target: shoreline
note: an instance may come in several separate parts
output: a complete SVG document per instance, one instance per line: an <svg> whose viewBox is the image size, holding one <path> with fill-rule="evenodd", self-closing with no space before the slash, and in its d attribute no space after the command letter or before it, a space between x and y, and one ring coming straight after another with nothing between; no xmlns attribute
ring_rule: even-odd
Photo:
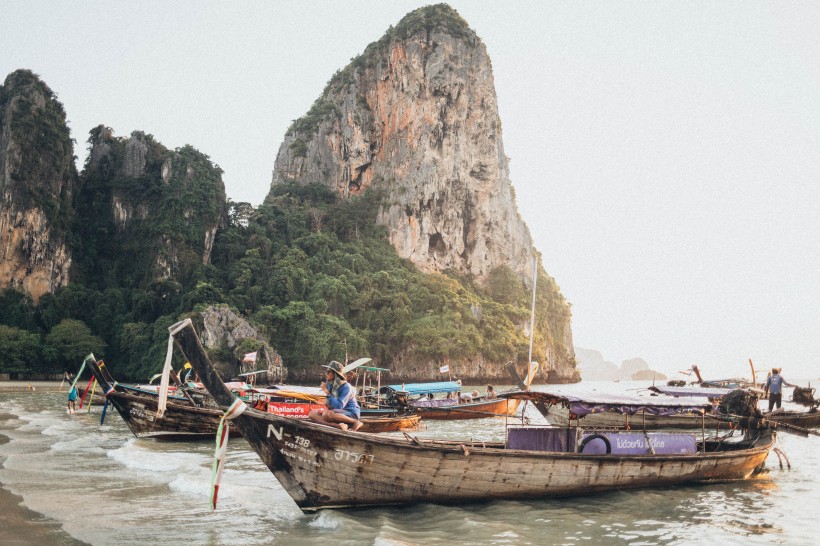
<svg viewBox="0 0 820 546"><path fill-rule="evenodd" d="M7 545L54 544L72 546L87 544L74 538L65 531L59 522L23 506L23 497L7 490L4 483L0 482L0 519L3 523L0 527L0 544ZM0 445L10 442L10 438L4 434L0 433ZM5 414L0 414L0 420L8 419L12 416ZM4 466L5 458L0 458L0 467Z"/></svg>
<svg viewBox="0 0 820 546"><path fill-rule="evenodd" d="M46 381L42 380L32 381L10 380L0 381L0 392L59 392L64 389L67 392L66 384L56 381Z"/></svg>

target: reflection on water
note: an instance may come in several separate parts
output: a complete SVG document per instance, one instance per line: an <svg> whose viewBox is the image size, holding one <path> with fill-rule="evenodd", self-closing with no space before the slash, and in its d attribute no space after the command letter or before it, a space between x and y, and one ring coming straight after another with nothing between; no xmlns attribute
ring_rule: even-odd
<svg viewBox="0 0 820 546"><path fill-rule="evenodd" d="M63 412L63 394L0 394L0 482L3 488L21 496L26 507L59 523L72 538L92 544L122 543L269 544L306 545L328 540L359 544L619 544L642 545L693 544L814 544L813 530L817 527L812 511L818 500L820 465L817 455L820 439L781 436L780 443L792 462L792 471L781 470L774 454L768 460L769 471L749 481L654 490L628 491L570 499L496 502L456 507L428 505L324 512L304 516L243 440L232 440L217 511L208 509L213 442L168 443L134 439L116 412L110 412L103 427L99 425L99 408L69 416ZM441 436L494 440L504 438L504 419L428 423L428 429L411 433L422 437ZM28 533L30 543L39 538L34 521ZM529 409L528 417L537 423L541 417ZM0 502L17 503L7 494Z"/></svg>

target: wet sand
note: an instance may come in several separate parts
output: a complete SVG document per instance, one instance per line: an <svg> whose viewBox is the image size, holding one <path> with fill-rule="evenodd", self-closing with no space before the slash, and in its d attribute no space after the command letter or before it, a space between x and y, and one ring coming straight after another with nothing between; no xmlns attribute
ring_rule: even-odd
<svg viewBox="0 0 820 546"><path fill-rule="evenodd" d="M50 544L71 546L86 544L73 538L63 530L59 523L21 505L22 498L5 489L4 484L0 483L0 544L8 545ZM0 433L0 445L8 443L10 438ZM0 413L0 421L10 419L9 415ZM0 458L0 466L5 462Z"/></svg>

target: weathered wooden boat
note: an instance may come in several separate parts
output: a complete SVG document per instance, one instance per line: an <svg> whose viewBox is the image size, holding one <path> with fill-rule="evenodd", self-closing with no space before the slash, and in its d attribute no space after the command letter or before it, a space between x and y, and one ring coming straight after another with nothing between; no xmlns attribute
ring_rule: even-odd
<svg viewBox="0 0 820 546"><path fill-rule="evenodd" d="M114 382L109 375L103 373L93 358L87 362L108 400L121 416L136 437L164 440L180 440L213 439L218 427L222 412L211 396L205 391L175 389L175 394L169 394L164 412L159 412L159 391L153 388L125 385ZM389 416L363 417L362 431L374 433L418 429L419 416ZM316 406L309 401L297 402L273 402L267 404L267 411L285 417L306 417L311 407L324 409L324 405ZM271 389L250 390L248 401L253 404L254 393L264 392L266 397L273 397L274 392L284 393L281 397L297 395L297 390ZM292 387L291 389L304 390L309 388Z"/></svg>
<svg viewBox="0 0 820 546"><path fill-rule="evenodd" d="M287 419L242 406L220 380L201 345L189 319L169 329L210 393L223 406L230 407L230 418L301 510L421 503L455 503L484 502L495 499L528 499L592 494L605 491L647 487L666 487L679 484L747 479L763 466L776 436L768 430L754 431L739 441L705 440L694 442L668 453L651 445L641 453L621 452L617 442L611 453L593 454L590 441L581 446L583 430L576 427L511 427L504 443L420 440L409 435L403 439L339 430L301 420ZM544 393L522 392L506 396L543 402ZM676 402L682 409L686 403Z"/></svg>
<svg viewBox="0 0 820 546"><path fill-rule="evenodd" d="M508 416L515 415L521 402L517 400L498 398L493 399L479 398L474 401L465 402L457 396L462 388L460 383L453 381L440 382L387 385L381 388L380 394L384 403L393 408L413 411L426 420L453 420ZM435 394L453 394L449 398L435 397Z"/></svg>
<svg viewBox="0 0 820 546"><path fill-rule="evenodd" d="M387 385L381 387L378 392L381 404L397 410L412 411L418 414L425 420L457 420L512 416L517 414L522 400L501 397L473 396L466 400L461 397L462 385L460 381L435 382ZM522 385L523 390L529 389L538 368L538 362L532 362ZM521 381L514 367L508 366L515 382Z"/></svg>
<svg viewBox="0 0 820 546"><path fill-rule="evenodd" d="M718 403L724 396L737 389L693 385L684 387L664 386L651 386L648 390L665 396L703 398L711 400L710 410L703 412L695 412L666 415L642 413L632 415L609 412L602 412L590 414L583 417L584 424L588 426L626 428L654 430L661 429L699 429L704 427L725 428L730 426L719 412L715 412ZM805 411L793 410L777 410L771 413L766 412L762 414L769 421L786 426L810 429L820 427L820 413L815 406ZM566 402L548 405L546 418L550 424L562 426L568 426L578 421L578 416L574 414ZM746 392L757 392L753 389Z"/></svg>

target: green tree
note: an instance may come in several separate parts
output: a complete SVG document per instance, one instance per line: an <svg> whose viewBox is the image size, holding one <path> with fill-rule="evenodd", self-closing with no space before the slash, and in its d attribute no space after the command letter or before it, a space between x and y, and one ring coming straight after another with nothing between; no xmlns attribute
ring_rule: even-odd
<svg viewBox="0 0 820 546"><path fill-rule="evenodd" d="M41 336L35 333L15 327L0 325L0 373L25 373L50 371L50 363L44 361L44 351Z"/></svg>
<svg viewBox="0 0 820 546"><path fill-rule="evenodd" d="M46 337L47 344L57 350L59 355L58 363L60 368L75 369L79 364L90 352L99 357L103 355L106 344L102 339L94 335L85 323L79 320L65 319L53 328Z"/></svg>

